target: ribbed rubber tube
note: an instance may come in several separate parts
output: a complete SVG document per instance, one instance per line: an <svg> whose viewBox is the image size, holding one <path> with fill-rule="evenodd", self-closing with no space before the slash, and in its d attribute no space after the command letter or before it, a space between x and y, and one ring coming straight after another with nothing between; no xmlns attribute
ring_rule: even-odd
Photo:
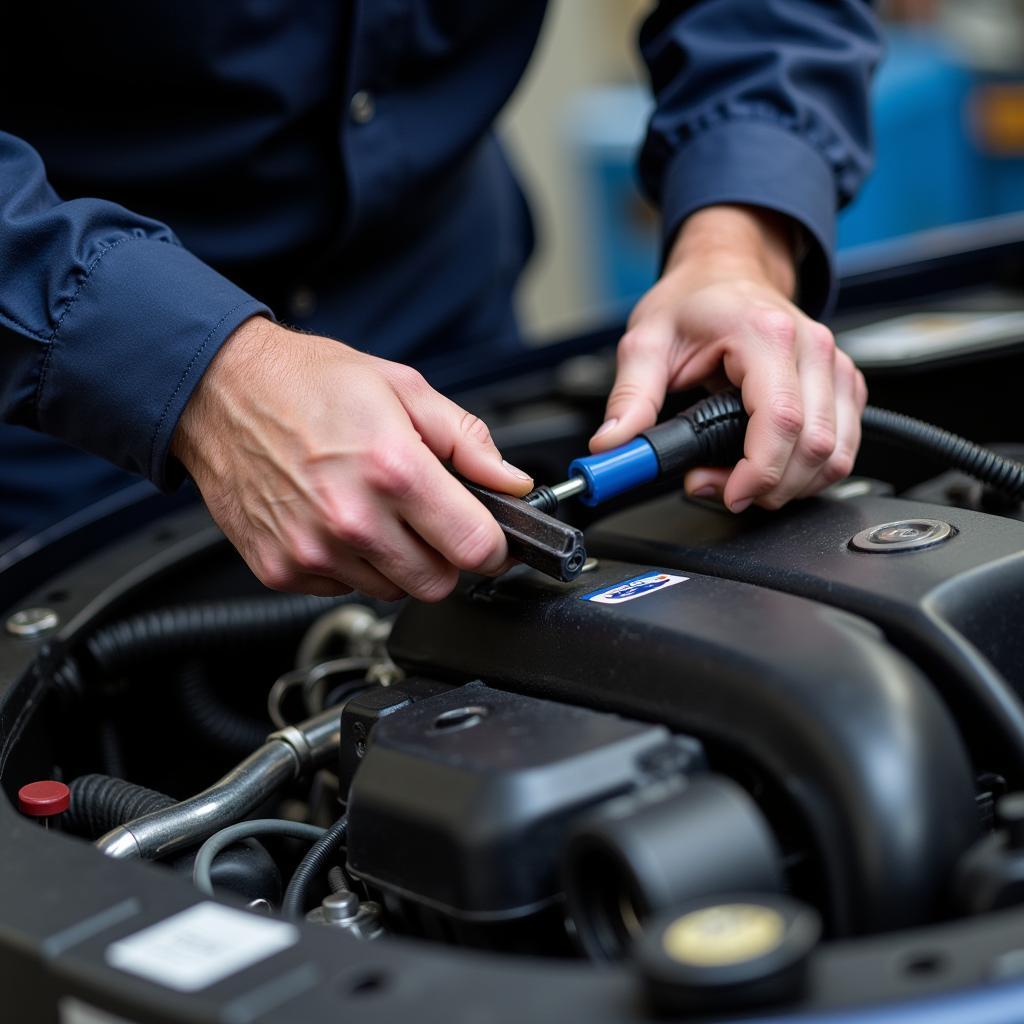
<svg viewBox="0 0 1024 1024"><path fill-rule="evenodd" d="M70 804L62 823L71 833L94 839L129 820L173 805L177 802L170 796L121 779L99 774L87 774L74 779L70 784Z"/></svg>
<svg viewBox="0 0 1024 1024"><path fill-rule="evenodd" d="M282 636L299 635L320 615L353 596L326 598L291 594L266 597L216 601L174 606L141 613L100 629L87 640L86 647L90 659L101 674L108 675L127 670L151 659L169 656L175 659L230 648L243 641L247 644L277 643Z"/></svg>
<svg viewBox="0 0 1024 1024"><path fill-rule="evenodd" d="M244 757L262 745L275 726L268 718L264 722L229 707L213 687L202 664L198 662L191 662L182 669L179 685L179 694L190 722L204 739L238 757Z"/></svg>
<svg viewBox="0 0 1024 1024"><path fill-rule="evenodd" d="M287 887L281 908L283 917L297 919L304 915L310 886L314 880L324 869L330 857L337 851L347 832L347 817L343 816L315 842L296 869Z"/></svg>
<svg viewBox="0 0 1024 1024"><path fill-rule="evenodd" d="M68 657L51 669L51 678L55 689L64 697L72 700L82 695L89 680L118 674L146 664L149 660L166 658L180 661L192 656L233 650L243 643L247 650L259 645L278 644L291 638L297 642L315 619L338 605L352 601L373 605L372 601L360 595L325 598L304 595L277 594L267 597L229 599L168 607L138 614L97 630L86 642L84 652Z"/></svg>
<svg viewBox="0 0 1024 1024"><path fill-rule="evenodd" d="M701 458L705 461L694 464L713 465L730 464L739 460L743 453L743 443L748 417L738 392L727 390L709 396L689 408L681 415L688 419L701 447Z"/></svg>
<svg viewBox="0 0 1024 1024"><path fill-rule="evenodd" d="M869 406L865 409L862 419L863 435L928 456L950 468L964 472L1003 494L1014 499L1024 499L1024 464L998 454L954 433L903 414ZM742 454L742 442L748 418L736 391L723 391L698 402L680 415L689 421L700 441L702 458L697 464L710 465L731 464Z"/></svg>
<svg viewBox="0 0 1024 1024"><path fill-rule="evenodd" d="M1024 498L1024 465L941 428L902 414L869 406L861 419L865 436L871 436L929 456L973 477L1006 496L1019 500Z"/></svg>

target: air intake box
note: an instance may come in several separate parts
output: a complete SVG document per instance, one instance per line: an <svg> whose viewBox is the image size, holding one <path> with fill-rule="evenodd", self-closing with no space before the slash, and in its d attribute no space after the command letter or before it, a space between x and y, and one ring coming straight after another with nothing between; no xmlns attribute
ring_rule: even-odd
<svg viewBox="0 0 1024 1024"><path fill-rule="evenodd" d="M703 750L696 740L671 735L665 727L631 721L618 716L496 690L477 681L415 703L377 722L349 792L348 870L383 893L392 912L399 908L409 924L410 902L423 930L424 910L465 925L488 926L523 919L549 908L561 895L559 865L567 831L580 812L615 796L630 793L656 780L690 774L704 768Z"/></svg>

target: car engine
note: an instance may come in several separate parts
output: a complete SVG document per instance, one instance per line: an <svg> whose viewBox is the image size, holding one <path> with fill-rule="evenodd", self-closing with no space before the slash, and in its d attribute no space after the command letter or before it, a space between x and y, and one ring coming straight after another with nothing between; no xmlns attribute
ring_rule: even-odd
<svg viewBox="0 0 1024 1024"><path fill-rule="evenodd" d="M805 1019L840 1007L854 1015L884 1005L947 1006L975 988L983 999L1019 998L1024 891L1024 519L1020 503L941 465L867 447L854 478L778 514L753 510L738 517L660 485L575 516L589 556L577 578L565 583L521 564L496 580L468 576L438 605L273 594L261 589L202 509L125 495L19 551L0 572L11 593L0 657L0 768L4 869L0 874L0 974L13 1021L180 1021L473 1020ZM547 358L558 395L525 411L492 382L476 392L503 447L540 477L554 479L590 428L602 356L576 350ZM948 384L913 411L943 422Z"/></svg>

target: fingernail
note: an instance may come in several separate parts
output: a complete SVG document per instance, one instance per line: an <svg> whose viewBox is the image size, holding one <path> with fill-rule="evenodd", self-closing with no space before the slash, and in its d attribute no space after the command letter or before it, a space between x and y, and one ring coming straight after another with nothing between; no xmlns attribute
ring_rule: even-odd
<svg viewBox="0 0 1024 1024"><path fill-rule="evenodd" d="M618 419L616 416L605 421L592 437L597 438L613 430L618 425Z"/></svg>
<svg viewBox="0 0 1024 1024"><path fill-rule="evenodd" d="M731 511L736 514L742 513L744 511L752 504L752 499L749 498L734 502L731 506Z"/></svg>
<svg viewBox="0 0 1024 1024"><path fill-rule="evenodd" d="M502 466L512 475L520 479L527 481L533 479L527 473L503 459L502 462Z"/></svg>
<svg viewBox="0 0 1024 1024"><path fill-rule="evenodd" d="M697 489L691 493L691 497L700 498L708 498L713 497L716 493L716 488L712 485L706 485Z"/></svg>

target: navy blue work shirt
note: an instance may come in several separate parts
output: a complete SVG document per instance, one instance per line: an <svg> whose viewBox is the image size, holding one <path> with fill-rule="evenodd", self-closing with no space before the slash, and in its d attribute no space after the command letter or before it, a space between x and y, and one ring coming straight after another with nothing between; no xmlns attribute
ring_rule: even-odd
<svg viewBox="0 0 1024 1024"><path fill-rule="evenodd" d="M220 345L247 317L266 312L384 355L409 360L471 344L507 345L515 339L511 292L533 244L526 204L492 131L493 121L515 88L537 43L546 0L109 0L102 4L11 4L6 12L0 88L0 406L3 421L32 428L168 486L168 446L182 410ZM811 314L822 314L830 300L835 212L854 193L869 167L868 81L881 49L869 0L665 0L644 23L639 37L657 101L639 164L644 189L662 209L666 241L689 213L713 203L750 203L783 212L802 225L811 246L801 272L800 298Z"/></svg>

